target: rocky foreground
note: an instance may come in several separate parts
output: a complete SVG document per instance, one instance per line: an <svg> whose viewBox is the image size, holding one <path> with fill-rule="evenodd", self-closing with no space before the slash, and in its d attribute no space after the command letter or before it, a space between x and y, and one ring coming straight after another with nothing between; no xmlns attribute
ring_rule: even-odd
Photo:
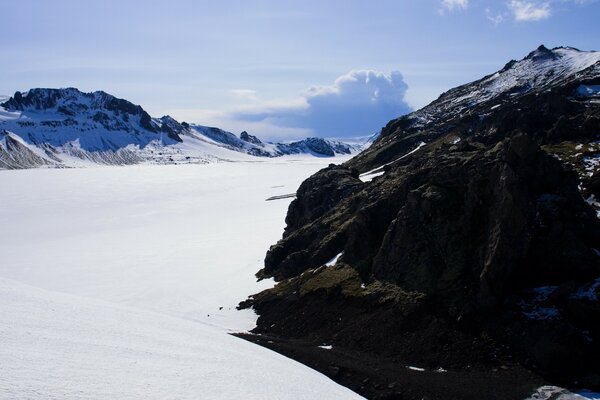
<svg viewBox="0 0 600 400"><path fill-rule="evenodd" d="M258 278L273 277L280 282L273 288L252 296L240 306L254 308L260 316L252 340L303 361L369 398L430 399L522 399L543 383L600 390L600 219L600 143L600 53L567 48L548 49L542 46L521 61L511 61L497 73L449 91L425 108L390 122L370 148L341 166L332 165L303 182L288 212L283 238L269 250Z"/></svg>

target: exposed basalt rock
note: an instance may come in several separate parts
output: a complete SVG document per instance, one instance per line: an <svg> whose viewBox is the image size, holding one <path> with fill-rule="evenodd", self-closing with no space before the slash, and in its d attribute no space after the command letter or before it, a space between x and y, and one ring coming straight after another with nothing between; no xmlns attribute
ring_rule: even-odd
<svg viewBox="0 0 600 400"><path fill-rule="evenodd" d="M259 277L273 277L281 283L242 304L253 307L260 315L255 332L327 343L435 367L467 368L474 365L487 368L514 361L560 384L600 388L600 370L596 362L600 354L600 305L597 294L600 275L600 222L593 207L598 194L600 111L597 101L576 97L578 86L600 81L600 62L572 75L556 76L553 71L538 70L540 63L560 63L565 54L578 54L572 49L539 48L522 61L510 63L499 73L447 92L426 108L389 123L371 147L342 166L330 166L303 182L289 209L283 238L269 250ZM518 83L503 92L490 92L487 87L507 73ZM520 75L524 67L537 69L529 82ZM322 266L338 255L336 266ZM484 94L467 102L472 93Z"/></svg>

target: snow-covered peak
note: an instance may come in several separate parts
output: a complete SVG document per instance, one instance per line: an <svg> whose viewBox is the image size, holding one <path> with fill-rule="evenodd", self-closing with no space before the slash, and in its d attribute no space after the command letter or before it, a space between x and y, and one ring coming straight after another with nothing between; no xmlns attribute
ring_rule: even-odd
<svg viewBox="0 0 600 400"><path fill-rule="evenodd" d="M331 157L337 155L346 155L359 151L360 147L339 142L313 138L291 143L264 143L256 137L244 132L239 136L221 129L179 122L168 115L154 119L140 106L102 91L86 93L74 88L50 89L39 88L17 93L0 104L0 130L10 131L14 137L0 136L0 168L26 168L57 163L72 166L80 166L81 160L104 164L130 164L146 161L160 163L202 163L222 159L233 160L244 159L250 156L273 157L294 154L309 154L320 157Z"/></svg>
<svg viewBox="0 0 600 400"><path fill-rule="evenodd" d="M489 96L510 91L516 94L533 90L538 88L550 86L592 66L600 61L600 52L590 51L582 51L569 47L560 47L550 50L542 45L532 52L522 60L509 62L502 70L480 81L479 86L481 90L480 94Z"/></svg>
<svg viewBox="0 0 600 400"><path fill-rule="evenodd" d="M83 110L104 108L107 109L113 109L117 105L122 105L124 109L132 113L138 114L142 110L140 106L136 106L125 100L119 99L105 92L101 91L92 92L88 93L82 92L76 88L69 87L57 89L51 88L36 88L23 92L17 92L10 98L0 105L8 110L15 111L57 111L62 112L67 111L66 114Z"/></svg>
<svg viewBox="0 0 600 400"><path fill-rule="evenodd" d="M32 114L36 115L45 114L55 114L55 121L62 118L83 117L93 118L97 123L111 119L116 119L127 124L130 118L138 120L141 128L151 132L157 132L158 126L152 123L151 118L142 107L123 99L118 98L102 91L87 93L82 92L75 88L50 89L46 88L37 88L24 92L17 92L9 99L0 106L9 111L19 111L25 114Z"/></svg>
<svg viewBox="0 0 600 400"><path fill-rule="evenodd" d="M75 88L50 89L46 88L37 88L22 92L17 92L6 101L0 104L0 127L16 133L31 145L47 144L57 148L77 142L81 149L88 151L113 151L124 148L131 144L144 147L154 140L167 145L182 142L178 134L182 130L182 126L167 117L155 120L140 106L102 91L84 93Z"/></svg>
<svg viewBox="0 0 600 400"><path fill-rule="evenodd" d="M477 106L484 105L492 109L519 96L546 90L561 85L585 72L587 77L600 77L600 52L594 51L583 51L570 47L560 47L549 49L542 45L519 61L512 60L499 71L474 82L452 89L444 93L436 100L429 105L409 116L418 127L443 118L447 120L458 115L462 115ZM485 110L477 110L481 113Z"/></svg>

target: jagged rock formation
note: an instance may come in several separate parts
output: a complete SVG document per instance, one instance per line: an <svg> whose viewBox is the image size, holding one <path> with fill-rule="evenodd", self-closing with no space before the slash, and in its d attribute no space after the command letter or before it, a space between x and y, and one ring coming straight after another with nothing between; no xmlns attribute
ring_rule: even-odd
<svg viewBox="0 0 600 400"><path fill-rule="evenodd" d="M262 141L255 136L249 134L245 131L243 131L240 135L240 139L247 142L258 145L262 145Z"/></svg>
<svg viewBox="0 0 600 400"><path fill-rule="evenodd" d="M598 172L600 165L600 53L564 48L548 49L542 46L520 61L511 61L500 72L449 91L425 108L389 123L371 147L341 166L332 165L304 181L289 209L283 238L269 250L259 277L273 277L281 283L241 304L253 307L260 315L256 332L328 343L384 357L398 358L427 368L494 368L514 361L557 383L600 388L600 369L596 363L600 355L600 221L597 216Z"/></svg>
<svg viewBox="0 0 600 400"><path fill-rule="evenodd" d="M311 138L293 143L263 143L257 138L245 132L240 137L220 129L181 123L169 116L154 119L140 106L101 91L86 94L74 88L60 89L33 89L23 93L19 92L0 105L0 129L10 133L10 137L18 141L9 145L0 143L0 168L25 168L87 165L85 163L122 165L144 162L167 164L176 163L203 163L222 159L236 160L246 156L271 157L304 153L319 156L332 156L357 152L362 147L323 139Z"/></svg>

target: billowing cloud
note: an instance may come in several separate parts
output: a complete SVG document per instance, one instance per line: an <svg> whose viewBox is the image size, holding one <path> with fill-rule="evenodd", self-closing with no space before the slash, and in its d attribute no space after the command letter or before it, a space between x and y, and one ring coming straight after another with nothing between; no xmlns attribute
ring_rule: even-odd
<svg viewBox="0 0 600 400"><path fill-rule="evenodd" d="M551 16L552 12L550 4L546 2L541 3L532 1L516 0L511 0L508 5L513 14L516 21L536 21L549 18Z"/></svg>
<svg viewBox="0 0 600 400"><path fill-rule="evenodd" d="M351 72L336 79L333 85L309 88L302 96L302 101L291 105L279 105L234 112L230 115L233 119L250 123L261 123L285 129L298 129L322 137L348 137L372 134L376 132L389 121L411 111L405 100L405 94L408 87L399 71L395 71L388 74L367 70Z"/></svg>
<svg viewBox="0 0 600 400"><path fill-rule="evenodd" d="M465 9L467 8L469 4L469 0L442 0L442 7L443 7L449 10L461 9Z"/></svg>

